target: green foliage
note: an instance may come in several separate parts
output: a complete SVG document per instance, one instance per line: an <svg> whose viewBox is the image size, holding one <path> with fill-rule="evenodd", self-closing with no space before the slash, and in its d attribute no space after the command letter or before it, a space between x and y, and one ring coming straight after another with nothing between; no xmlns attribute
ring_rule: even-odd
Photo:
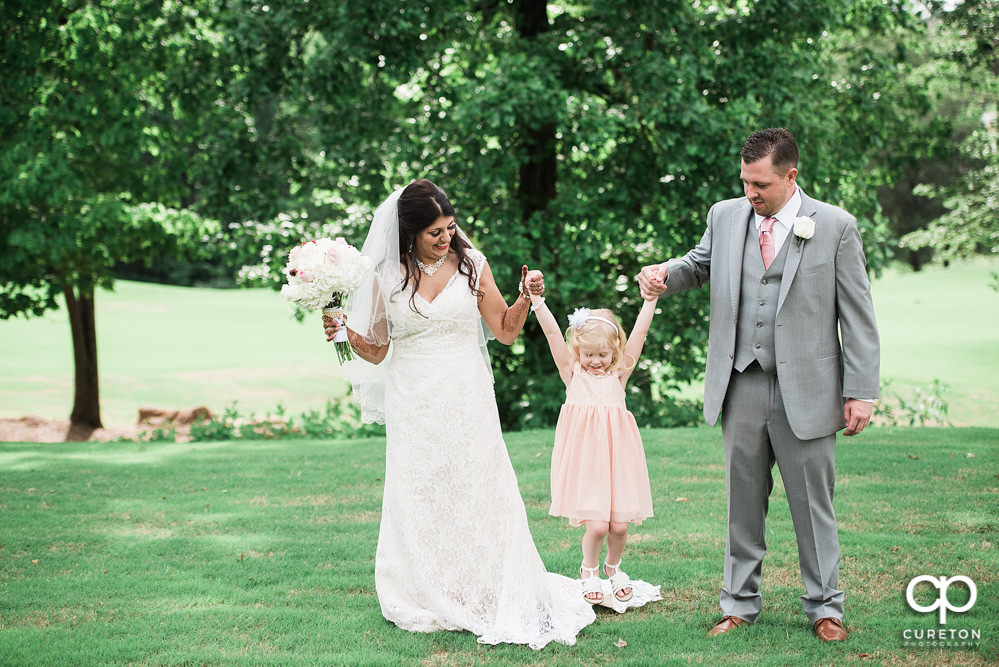
<svg viewBox="0 0 999 667"><path fill-rule="evenodd" d="M935 378L927 388L917 386L913 387L913 398L907 399L894 389L892 379L882 379L881 398L876 404L874 419L880 424L918 426L951 426L948 414L949 407L944 395L950 391L950 386Z"/></svg>
<svg viewBox="0 0 999 667"><path fill-rule="evenodd" d="M155 428L142 434L140 440L147 442L175 442L177 438L177 432L175 426L169 423L163 426ZM123 442L125 439L121 439Z"/></svg>
<svg viewBox="0 0 999 667"><path fill-rule="evenodd" d="M890 183L879 188L879 200L889 221L890 238L894 240L916 230L925 228L928 223L946 211L941 203L916 190L917 184L926 183L938 187L949 187L960 181L968 167L960 153L960 145L974 129L980 126L980 110L976 103L968 104L978 96L973 91L977 86L967 81L967 70L951 58L951 51L959 41L950 25L936 18L928 18L924 29L915 34L900 33L878 41L879 48L894 53L901 63L898 74L904 82L903 89L925 91L911 98L923 104L906 106L900 109L912 126L921 128L912 135L917 144L896 147L905 159L901 173ZM934 257L932 248L916 248L909 245L898 246L893 242L892 253L917 270Z"/></svg>
<svg viewBox="0 0 999 667"><path fill-rule="evenodd" d="M547 272L550 305L559 318L576 306L610 307L628 322L641 306L632 278L642 265L684 253L698 241L711 202L740 195L737 152L746 135L762 126L792 127L802 147L802 184L810 194L844 206L859 217L874 271L888 261L890 232L874 195L939 128L914 126L910 119L925 104L924 91L899 74L905 60L878 40L903 44L922 27L901 1L838 0L795 7L779 1L704 3L616 0L586 4L429 0L417 6L392 0L329 3L122 1L36 3L18 0L3 5L5 79L0 84L0 177L14 185L0 193L0 239L9 250L0 261L0 314L51 309L63 284L110 285L115 265L135 267L188 249L199 262L230 268L245 284L277 286L288 248L322 232L362 241L371 209L394 188L425 175L443 186L457 206L461 225L486 252L500 288L512 297L522 263ZM702 376L709 298L702 290L663 300L628 402L650 424L686 423L695 407L676 403L676 387ZM519 345L493 354L504 427L518 428L553 424L562 392L539 329L531 324Z"/></svg>
<svg viewBox="0 0 999 667"><path fill-rule="evenodd" d="M993 117L993 126L971 133L964 145L964 151L978 166L949 188L936 188L924 185L917 188L917 193L942 199L946 212L924 228L905 235L901 240L902 245L917 248L932 248L940 260L952 260L965 258L980 254L999 254L999 130Z"/></svg>
<svg viewBox="0 0 999 667"><path fill-rule="evenodd" d="M362 423L360 409L356 402L348 399L342 399L337 401L327 401L324 411L314 410L309 410L303 413L298 421L298 430L302 437L309 438L334 438L355 437L360 438L385 436L385 425Z"/></svg>
<svg viewBox="0 0 999 667"><path fill-rule="evenodd" d="M915 195L931 203L932 220L902 236L900 246L913 251L931 252L937 259L948 261L977 254L995 254L999 249L999 122L999 7L994 0L968 0L956 4L936 2L929 3L939 20L936 30L938 35L929 48L940 52L933 64L951 105L958 107L949 113L961 124L961 133L955 133L952 150L956 157L946 166L946 178L925 178L914 190Z"/></svg>
<svg viewBox="0 0 999 667"><path fill-rule="evenodd" d="M897 109L891 54L876 54L856 38L917 27L900 5L841 2L812 4L807 11L787 13L783 3L762 2L724 7L670 3L609 2L585 7L550 7L547 30L531 36L518 31L514 8L467 12L467 26L451 36L450 49L427 61L408 81L409 131L417 148L402 156L411 176L428 175L442 184L458 207L461 221L485 250L500 288L512 294L521 263L542 269L549 277L548 303L560 319L576 306L609 307L628 322L641 304L632 277L645 264L682 254L700 239L708 206L718 199L739 196L738 151L745 136L762 125L788 125L798 134L803 153L802 182L809 193L845 206L861 218L873 269L886 260L878 245L888 236L879 217L873 187L890 178L893 166L881 149L911 137ZM629 405L656 424L676 421L667 403L650 403L653 384L667 396L676 383L700 378L707 332L708 300L704 290L664 299L644 354L651 363L637 370ZM539 329L529 324L522 346L493 353L504 426L518 428L553 424L562 392ZM524 183L533 161L545 162L551 149L552 198L532 199L535 183ZM909 87L903 100L919 93Z"/></svg>
<svg viewBox="0 0 999 667"><path fill-rule="evenodd" d="M297 418L286 417L285 409L279 405L274 416L269 415L259 418L252 413L244 415L239 412L235 403L227 407L222 415L191 424L190 439L195 442L229 440L326 438L367 437L383 436L385 432L384 425L362 423L359 406L347 397L334 401L327 401L324 410L307 410Z"/></svg>
<svg viewBox="0 0 999 667"><path fill-rule="evenodd" d="M838 0L790 13L779 1L703 6L680 2L609 2L586 6L546 5L540 17L534 4L489 5L443 0L412 7L377 0L357 7L345 2L304 11L248 5L242 14L205 14L218 33L248 37L218 46L230 60L248 63L234 76L223 76L220 105L244 113L252 127L261 115L236 102L235 91L266 92L272 122L265 122L267 142L292 148L268 161L268 169L290 159L296 168L282 174L290 188L258 205L241 208L231 201L211 205L210 214L228 222L216 239L221 262L238 268L245 283L277 285L289 246L320 233L335 233L359 244L371 209L392 189L422 175L441 183L458 208L461 225L486 252L501 290L512 296L521 263L543 269L549 277L549 303L558 315L580 305L611 307L627 321L640 305L632 277L642 265L685 252L701 237L705 212L713 201L738 195L738 149L746 135L764 125L788 125L798 134L803 152L802 182L810 193L845 206L859 216L875 271L889 258L887 224L873 194L925 140L900 110L922 105L921 90L910 82L897 83L896 53L868 47L878 35L904 36L921 26L900 4ZM652 386L665 396L702 373L707 327L707 293L702 291L666 299L635 378L632 407L655 424L685 423L684 410L649 402ZM538 328L529 325L521 345L493 352L503 422L507 428L552 424L562 392ZM211 137L200 138L225 154L227 148Z"/></svg>
<svg viewBox="0 0 999 667"><path fill-rule="evenodd" d="M207 217L183 211L166 147L178 145L171 114L173 100L160 95L162 53L170 47L159 31L170 12L185 13L185 7L153 0L38 3L14 0L0 8L4 36L0 53L5 72L0 90L0 181L5 184L0 193L0 318L37 315L55 307L57 294L65 295L70 318L76 368L72 422L101 427L93 295L96 288L112 286L113 268L118 262L152 262L155 257L179 254L191 238L202 239L212 228Z"/></svg>
<svg viewBox="0 0 999 667"><path fill-rule="evenodd" d="M119 262L146 261L195 249L213 223L197 214L171 207L169 190L163 187L164 166L155 159L162 134L156 130L157 100L149 86L161 73L152 69L158 53L156 4L147 2L39 3L17 1L4 4L2 18L8 34L3 42L4 84L0 89L0 136L0 178L6 185L0 193L0 242L6 250L0 257L0 283L4 287L0 305L0 317L40 313L55 306L55 297L69 286L86 291L112 284L112 267Z"/></svg>
<svg viewBox="0 0 999 667"><path fill-rule="evenodd" d="M231 440L237 438L240 432L237 422L239 415L235 402L226 408L220 418L213 415L211 419L193 422L190 429L190 438L195 441L203 441L207 440L218 441Z"/></svg>

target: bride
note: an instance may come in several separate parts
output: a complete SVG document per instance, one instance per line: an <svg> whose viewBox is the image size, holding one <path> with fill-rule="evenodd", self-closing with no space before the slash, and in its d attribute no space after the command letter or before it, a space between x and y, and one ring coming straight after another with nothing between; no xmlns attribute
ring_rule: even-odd
<svg viewBox="0 0 999 667"><path fill-rule="evenodd" d="M454 209L441 188L422 178L393 193L377 210L362 250L377 266L369 284L358 290L348 313L348 340L362 361L348 362L347 368L364 420L386 423L386 475L375 571L377 593L383 616L407 631L470 630L484 644L519 643L538 650L552 641L573 645L579 631L595 619L591 606L579 594L579 582L546 571L529 531L525 509L501 432L486 345L487 336L510 345L523 327L530 305L527 289L539 295L544 290L541 272L522 270L521 293L509 308L498 290L487 261L456 225ZM331 340L341 325L324 317L327 338Z"/></svg>

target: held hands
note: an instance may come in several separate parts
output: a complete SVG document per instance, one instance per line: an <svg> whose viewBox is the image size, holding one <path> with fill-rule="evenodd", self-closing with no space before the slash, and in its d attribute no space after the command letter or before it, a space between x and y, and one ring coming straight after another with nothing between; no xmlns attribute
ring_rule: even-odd
<svg viewBox="0 0 999 667"><path fill-rule="evenodd" d="M522 278L520 286L521 294L526 297L535 296L542 296L545 291L545 287L543 273L538 270L529 270L527 265L522 265Z"/></svg>
<svg viewBox="0 0 999 667"><path fill-rule="evenodd" d="M873 411L873 403L856 399L848 399L844 405L844 418L846 422L846 427L842 434L848 436L856 435L863 431L870 421Z"/></svg>
<svg viewBox="0 0 999 667"><path fill-rule="evenodd" d="M665 281L668 276L668 271L665 263L653 265L645 266L636 277L638 281L642 298L646 300L652 300L656 299L666 291Z"/></svg>

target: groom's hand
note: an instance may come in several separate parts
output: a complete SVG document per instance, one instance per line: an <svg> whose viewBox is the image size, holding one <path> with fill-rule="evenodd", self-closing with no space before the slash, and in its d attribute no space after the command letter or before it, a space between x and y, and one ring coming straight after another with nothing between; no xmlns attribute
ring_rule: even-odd
<svg viewBox="0 0 999 667"><path fill-rule="evenodd" d="M665 263L653 265L645 266L636 277L639 283L642 298L648 300L656 298L662 295L666 289L665 282L668 275L668 270Z"/></svg>
<svg viewBox="0 0 999 667"><path fill-rule="evenodd" d="M873 403L856 399L848 399L844 405L844 416L846 423L846 427L842 434L848 436L855 435L863 431L870 421L873 411Z"/></svg>

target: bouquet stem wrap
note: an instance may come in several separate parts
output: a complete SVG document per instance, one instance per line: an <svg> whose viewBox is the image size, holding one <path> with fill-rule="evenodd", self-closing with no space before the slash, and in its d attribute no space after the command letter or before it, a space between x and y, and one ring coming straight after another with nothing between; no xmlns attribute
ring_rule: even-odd
<svg viewBox="0 0 999 667"><path fill-rule="evenodd" d="M324 306L322 310L322 315L331 318L338 323L341 327L333 339L334 346L340 365L355 358L354 352L349 342L344 319L344 315L346 306L347 294L341 293L335 293L331 301Z"/></svg>

